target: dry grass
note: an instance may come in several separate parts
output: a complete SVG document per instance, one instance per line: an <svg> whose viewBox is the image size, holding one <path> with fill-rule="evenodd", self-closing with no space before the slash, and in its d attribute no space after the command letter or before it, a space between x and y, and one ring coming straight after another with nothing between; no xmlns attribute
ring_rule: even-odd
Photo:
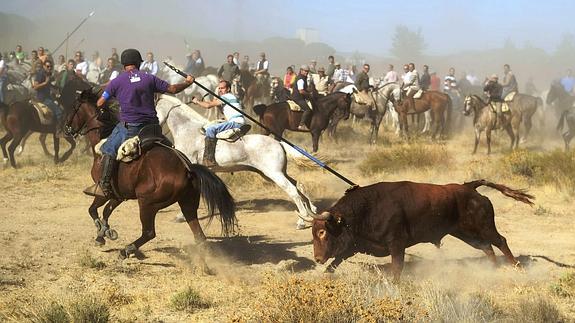
<svg viewBox="0 0 575 323"><path fill-rule="evenodd" d="M452 163L452 158L445 146L436 144L434 145L418 143L411 144L395 145L390 148L379 149L368 154L366 159L360 165L360 169L366 173L371 174L381 172L392 172L400 170L411 169L446 168Z"/></svg>
<svg viewBox="0 0 575 323"><path fill-rule="evenodd" d="M211 307L211 303L203 299L197 291L190 287L187 288L173 295L170 303L171 307L179 311L184 311L192 313L199 309L203 309Z"/></svg>
<svg viewBox="0 0 575 323"><path fill-rule="evenodd" d="M502 157L501 162L502 167L498 169L509 177L517 176L525 178L535 185L552 185L558 189L570 192L575 192L575 151L565 152L561 150L557 150L550 152L533 152L525 150L516 150L509 154Z"/></svg>

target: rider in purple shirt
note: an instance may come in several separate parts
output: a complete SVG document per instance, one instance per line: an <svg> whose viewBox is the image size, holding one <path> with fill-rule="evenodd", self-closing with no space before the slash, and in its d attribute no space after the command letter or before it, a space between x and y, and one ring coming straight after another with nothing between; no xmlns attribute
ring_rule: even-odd
<svg viewBox="0 0 575 323"><path fill-rule="evenodd" d="M101 108L110 97L115 97L120 105L120 121L102 146L101 150L103 155L101 163L102 175L99 184L102 192L97 191L96 195L103 195L109 198L113 196L111 178L117 164L116 157L118 148L127 139L136 136L143 127L150 124L159 124L155 108L154 93L167 93L175 94L182 91L194 82L194 76L188 76L184 83L171 85L153 75L138 71L142 61L141 54L135 49L127 49L122 52L121 61L125 71L109 83L102 95L98 100L97 106Z"/></svg>

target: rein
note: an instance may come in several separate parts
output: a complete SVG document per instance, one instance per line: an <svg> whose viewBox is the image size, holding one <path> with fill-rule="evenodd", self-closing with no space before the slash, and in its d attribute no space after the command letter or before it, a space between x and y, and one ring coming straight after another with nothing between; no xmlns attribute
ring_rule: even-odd
<svg viewBox="0 0 575 323"><path fill-rule="evenodd" d="M84 122L80 128L76 130L72 129L71 122L76 116L77 114L80 110L80 106L86 102L79 102L74 109L74 113L70 119L70 120L66 125L66 130L67 134L71 136L75 139L79 136L84 136L88 134L90 132L101 128L101 126L95 127L90 128L86 130L85 129L89 123L90 122L98 117L98 113L96 113L90 118L85 121Z"/></svg>

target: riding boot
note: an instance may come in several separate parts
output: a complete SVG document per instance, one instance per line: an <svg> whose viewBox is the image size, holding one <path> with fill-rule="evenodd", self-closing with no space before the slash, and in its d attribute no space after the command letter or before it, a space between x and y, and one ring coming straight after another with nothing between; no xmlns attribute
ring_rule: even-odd
<svg viewBox="0 0 575 323"><path fill-rule="evenodd" d="M110 155L104 154L101 161L101 176L99 184L105 197L109 198L113 198L114 194L112 186L112 177L115 171L116 166L117 162L114 157Z"/></svg>
<svg viewBox="0 0 575 323"><path fill-rule="evenodd" d="M208 167L209 168L213 168L217 166L217 163L215 159L215 151L217 142L216 138L205 137L205 145L204 149L203 162L204 166Z"/></svg>
<svg viewBox="0 0 575 323"><path fill-rule="evenodd" d="M305 110L303 113L302 117L298 130L308 131L310 130L307 125L309 123L309 119L310 119L312 115L312 111L310 110Z"/></svg>

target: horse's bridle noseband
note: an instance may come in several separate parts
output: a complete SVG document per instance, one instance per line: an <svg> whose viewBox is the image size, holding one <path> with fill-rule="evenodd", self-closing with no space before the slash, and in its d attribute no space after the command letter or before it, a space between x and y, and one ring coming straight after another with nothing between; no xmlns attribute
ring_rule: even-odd
<svg viewBox="0 0 575 323"><path fill-rule="evenodd" d="M86 120L79 129L75 130L73 129L71 124L74 119L79 111L81 106L84 102L77 102L74 108L74 111L72 117L68 119L64 127L64 134L71 137L75 139L79 136L83 136L94 130L101 128L100 126L91 128L86 130L88 123L98 117L98 112L92 117Z"/></svg>

